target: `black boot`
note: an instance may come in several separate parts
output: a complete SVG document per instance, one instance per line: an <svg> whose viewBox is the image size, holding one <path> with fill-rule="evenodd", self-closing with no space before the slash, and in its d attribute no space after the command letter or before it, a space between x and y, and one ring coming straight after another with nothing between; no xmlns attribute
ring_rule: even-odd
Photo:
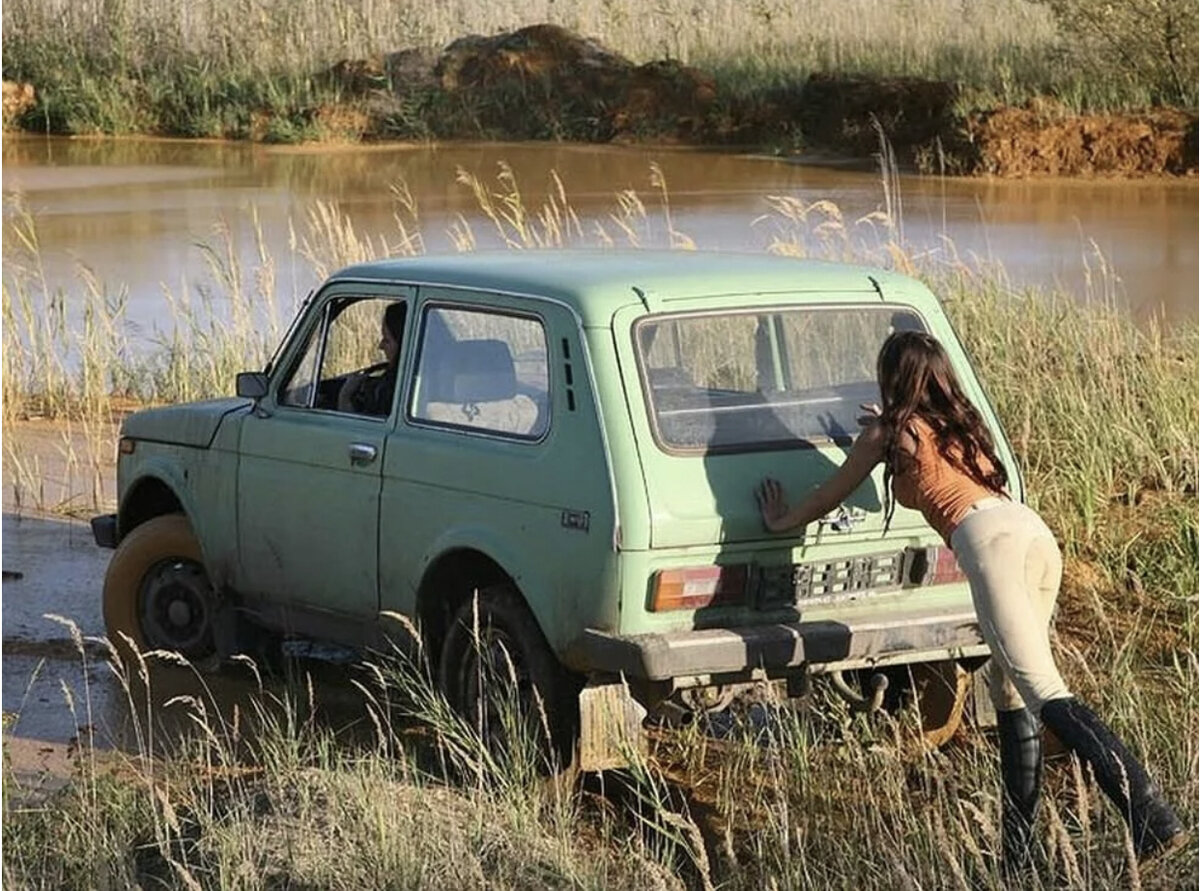
<svg viewBox="0 0 1200 891"><path fill-rule="evenodd" d="M1089 765L1099 786L1114 803L1128 822L1138 857L1146 857L1174 847L1183 840L1184 827L1142 766L1110 729L1087 707L1073 697L1053 700L1044 704L1041 716L1047 727L1084 762Z"/></svg>
<svg viewBox="0 0 1200 891"><path fill-rule="evenodd" d="M1042 775L1041 727L1037 719L1026 707L1021 709L997 712L997 723L1002 781L1004 788L1002 822L1003 870L1010 875L1024 871L1030 863L1034 821L1038 807Z"/></svg>

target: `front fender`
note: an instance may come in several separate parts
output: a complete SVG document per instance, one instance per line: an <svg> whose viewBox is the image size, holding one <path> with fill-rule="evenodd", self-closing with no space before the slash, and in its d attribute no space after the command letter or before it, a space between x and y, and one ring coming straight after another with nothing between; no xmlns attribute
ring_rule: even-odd
<svg viewBox="0 0 1200 891"><path fill-rule="evenodd" d="M122 539L132 531L133 519L140 513L132 505L143 491L146 483L158 483L170 490L191 522L194 522L196 504L185 475L175 463L162 457L154 456L140 460L129 471L130 482L124 486L118 510L118 535Z"/></svg>
<svg viewBox="0 0 1200 891"><path fill-rule="evenodd" d="M121 539L131 531L133 518L144 513L134 506L145 483L153 483L166 488L178 503L180 511L187 517L199 544L203 563L214 585L223 586L227 575L227 569L219 558L221 549L213 543L220 539L218 526L220 518L211 516L212 512L204 509L196 490L189 478L191 474L168 456L156 455L141 459L130 472L131 482L124 487L118 513L118 528ZM163 509L153 513L163 513Z"/></svg>

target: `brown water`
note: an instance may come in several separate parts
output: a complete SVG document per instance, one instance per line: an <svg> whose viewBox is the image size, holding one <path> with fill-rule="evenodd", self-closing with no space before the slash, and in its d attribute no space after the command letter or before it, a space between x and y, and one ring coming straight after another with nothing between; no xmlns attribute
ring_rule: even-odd
<svg viewBox="0 0 1200 891"><path fill-rule="evenodd" d="M452 227L469 224L479 247L503 245L495 227L482 218L470 189L454 180L460 167L498 188L496 177L501 162L511 165L527 208L539 208L551 190L550 171L557 171L581 223L577 242L598 244L600 227L618 244L630 239L612 220L622 190L635 190L646 211L631 236L644 246L669 245L668 209L674 230L704 249L759 251L796 229L770 210L769 196L785 196L806 206L825 199L837 205L844 221L831 238L836 250L882 261L882 243L900 237L908 253L929 260L998 263L1014 283L1063 288L1083 300L1110 300L1142 320L1158 316L1191 324L1197 317L1197 180L1097 181L1039 180L1017 182L901 176L898 191L887 196L876 170L810 166L768 158L685 150L544 144L466 144L426 147L284 149L240 144L149 141L73 141L9 135L3 140L3 189L7 199L19 194L36 219L46 277L51 286L79 289L77 266L86 264L112 293L128 288L130 319L148 327L165 318L164 287L176 295L214 286L199 242L213 243L218 226L227 225L248 276L255 265L254 212L275 264L281 305L317 283L312 267L289 246L289 232L303 231L306 212L318 200L333 202L349 217L358 235L398 243L391 184L405 180L417 200L421 231L428 251L453 251ZM819 254L830 242L812 229L827 218L814 211L804 229L810 252ZM12 259L14 203L5 200L5 261ZM667 183L669 208L651 181L651 164L658 164ZM901 226L893 231L864 217L888 209Z"/></svg>

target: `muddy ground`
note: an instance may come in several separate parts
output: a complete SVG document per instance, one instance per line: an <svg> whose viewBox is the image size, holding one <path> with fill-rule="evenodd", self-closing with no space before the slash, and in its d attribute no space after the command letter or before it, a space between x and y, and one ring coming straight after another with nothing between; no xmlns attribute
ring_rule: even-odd
<svg viewBox="0 0 1200 891"><path fill-rule="evenodd" d="M801 82L754 89L730 87L711 73L668 59L636 64L598 43L555 25L540 24L493 36L466 35L443 48L415 47L367 59L347 59L312 75L319 94L329 97L305 112L307 129L324 141L435 139L544 139L589 142L645 142L752 147L775 152L869 160L880 152L881 135L888 139L899 165L933 173L1006 176L1063 175L1141 176L1194 174L1197 169L1197 116L1194 109L1154 109L1132 114L1075 115L1052 100L1037 100L1022 108L968 109L959 83L908 78L850 77L818 73ZM4 83L4 125L40 129L46 126L35 84ZM256 140L272 139L272 114L253 111L247 137Z"/></svg>
<svg viewBox="0 0 1200 891"><path fill-rule="evenodd" d="M187 669L157 660L148 661L149 695L137 680L127 686L119 681L107 657L102 606L103 579L112 552L96 545L87 519L115 508L115 427L101 430L35 419L4 424L3 522L1 534L3 578L0 605L5 774L24 798L38 800L67 782L81 753L95 751L115 765L154 746L145 741L149 727L165 742L190 723L186 706L165 707L173 697L196 696L217 709L231 722L239 709L244 716L265 699L253 672L233 670L202 678ZM284 669L265 679L266 689L277 697L285 696L299 674L313 679L314 703L325 720L351 734L366 721L361 696L350 682L351 669L337 660L338 654L295 647Z"/></svg>

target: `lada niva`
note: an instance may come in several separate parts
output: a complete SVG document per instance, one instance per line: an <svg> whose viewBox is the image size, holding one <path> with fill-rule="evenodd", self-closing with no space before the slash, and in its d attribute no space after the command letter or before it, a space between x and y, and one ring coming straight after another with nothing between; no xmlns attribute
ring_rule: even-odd
<svg viewBox="0 0 1200 891"><path fill-rule="evenodd" d="M970 672L987 657L966 583L951 554L918 514L899 506L885 529L881 472L871 477L838 509L795 536L765 533L752 491L770 473L796 493L817 485L842 461L859 429L860 405L878 400L874 361L883 338L900 327L927 330L943 341L965 388L992 430L1001 459L1015 472L1012 453L955 333L934 296L918 281L882 270L774 257L684 252L513 251L371 262L340 270L309 296L267 368L238 375L237 397L157 408L127 417L119 440L119 512L92 521L98 544L116 548L104 584L104 613L110 637L212 663L238 652L248 630L324 641L363 651L418 646L451 704L476 715L482 665L508 658L527 706L538 696L558 747L583 737L584 767L613 756L601 732L616 702L622 716L721 708L746 686L772 684L798 695L813 675L824 674L858 708L912 692L932 738L943 737L958 725Z"/></svg>

